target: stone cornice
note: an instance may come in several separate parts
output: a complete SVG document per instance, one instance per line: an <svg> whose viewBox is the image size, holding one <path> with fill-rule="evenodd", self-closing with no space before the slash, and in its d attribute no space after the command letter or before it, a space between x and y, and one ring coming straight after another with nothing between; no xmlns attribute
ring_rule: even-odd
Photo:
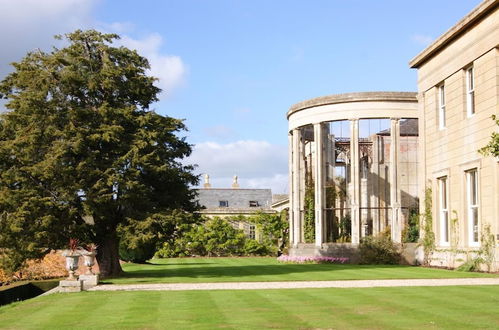
<svg viewBox="0 0 499 330"><path fill-rule="evenodd" d="M499 0L485 0L474 9L456 24L447 31L409 62L409 66L412 68L418 68L447 45L464 33L478 21L496 9L499 4Z"/></svg>
<svg viewBox="0 0 499 330"><path fill-rule="evenodd" d="M400 102L417 102L417 92L356 92L354 93L347 93L324 96L300 102L291 107L287 114L287 118L294 113L305 109L332 104L355 102L377 102L381 101Z"/></svg>

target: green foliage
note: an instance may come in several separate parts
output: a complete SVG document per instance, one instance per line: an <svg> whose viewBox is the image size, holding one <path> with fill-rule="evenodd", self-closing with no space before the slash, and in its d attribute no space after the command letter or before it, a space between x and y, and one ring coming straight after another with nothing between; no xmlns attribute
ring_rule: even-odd
<svg viewBox="0 0 499 330"><path fill-rule="evenodd" d="M351 242L351 218L350 214L346 214L340 219L339 224L340 234L338 238L338 242Z"/></svg>
<svg viewBox="0 0 499 330"><path fill-rule="evenodd" d="M207 219L203 224L194 224L184 227L175 240L171 240L163 244L158 250L155 255L157 257L207 256L235 256L242 255L244 252L246 237L243 231L235 228L226 220L219 217L215 217L212 219Z"/></svg>
<svg viewBox="0 0 499 330"><path fill-rule="evenodd" d="M266 244L253 239L246 239L245 242L243 250L243 255L248 256L265 256L271 254L271 252L270 247Z"/></svg>
<svg viewBox="0 0 499 330"><path fill-rule="evenodd" d="M424 258L423 262L425 265L429 265L431 257L436 248L435 241L435 235L433 231L432 201L432 191L430 187L425 190L425 201L424 199L425 207L423 229L423 235L420 241L420 243L423 247Z"/></svg>
<svg viewBox="0 0 499 330"><path fill-rule="evenodd" d="M158 258L198 256L236 256L267 255L276 253L281 237L277 237L272 235L282 235L282 233L287 231L287 224L283 223L283 218L278 214L261 214L248 218L243 216L227 218L214 217L213 219L204 219L204 223L192 222L188 224L184 221L178 232L174 235L174 239L163 242L159 245L154 256ZM235 229L231 223L240 221L254 222L262 231L262 237L261 241L254 240L246 237L243 230ZM269 220L268 224L265 220Z"/></svg>
<svg viewBox="0 0 499 330"><path fill-rule="evenodd" d="M305 184L304 209L304 222L303 227L304 235L304 239L306 243L313 243L315 240L315 197L314 182L311 177L311 173L309 173Z"/></svg>
<svg viewBox="0 0 499 330"><path fill-rule="evenodd" d="M281 211L283 212L271 214L261 212L248 218L247 221L254 223L257 229L261 234L260 239L262 243L266 248L268 254L275 254L277 251L282 252L288 242L289 224L287 210Z"/></svg>
<svg viewBox="0 0 499 330"><path fill-rule="evenodd" d="M420 216L418 212L417 208L414 208L409 210L409 216L407 225L404 229L402 233L402 242L407 243L416 243L418 242L420 237L419 228L419 218Z"/></svg>
<svg viewBox="0 0 499 330"><path fill-rule="evenodd" d="M489 223L482 225L480 244L481 242L481 246L479 252L479 258L481 259L482 263L486 265L488 271L490 272L493 263L495 259L495 253L496 243L494 235L491 231L491 227Z"/></svg>
<svg viewBox="0 0 499 330"><path fill-rule="evenodd" d="M221 256L242 255L246 237L242 230L236 229L227 221L218 217L215 217L207 222L205 226L205 231L203 239L204 239L206 251L208 256Z"/></svg>
<svg viewBox="0 0 499 330"><path fill-rule="evenodd" d="M475 272L480 270L480 266L483 260L479 257L471 258L469 257L463 264L456 268L457 271L470 272Z"/></svg>
<svg viewBox="0 0 499 330"><path fill-rule="evenodd" d="M170 240L174 239L184 227L193 224L198 224L201 220L201 216L191 213L176 210L168 214L156 214L142 221L137 221L129 220L126 224L118 226L118 233L121 238L119 248L120 258L125 261L129 261L139 263L147 261L153 257L158 247Z"/></svg>
<svg viewBox="0 0 499 330"><path fill-rule="evenodd" d="M381 233L377 236L367 236L361 239L359 246L360 262L362 264L398 264L400 261L400 255L398 247L391 239L390 231L386 230L385 232Z"/></svg>
<svg viewBox="0 0 499 330"><path fill-rule="evenodd" d="M7 101L7 112L0 115L0 245L11 268L19 268L26 259L42 257L48 250L62 248L71 236L86 242L96 242L100 248L97 256L103 276L119 273L117 227L132 228L136 233L147 232L144 228L146 223L152 223L151 219L176 209L193 209L194 192L188 187L197 183L197 177L192 174L192 167L183 165L178 161L191 153L191 146L176 134L186 129L182 121L149 111L149 106L158 100L157 95L160 90L153 85L155 78L147 76L148 61L129 48L111 46L117 35L78 30L65 36L66 47L45 53L39 50L28 53L20 62L13 64L15 71L0 82L0 92ZM90 215L94 225L84 222Z"/></svg>
<svg viewBox="0 0 499 330"><path fill-rule="evenodd" d="M471 256L468 254L466 262L457 268L457 270L462 271L471 272L480 271L482 264L486 266L488 271L490 272L495 259L495 253L496 243L494 235L491 232L491 228L490 224L484 224L481 229L480 242L480 249L476 252L475 256Z"/></svg>
<svg viewBox="0 0 499 330"><path fill-rule="evenodd" d="M489 155L496 157L499 157L499 133L495 132L492 132L491 137L491 139L487 145L479 150L479 152L486 156ZM493 119L498 127L499 125L499 116L493 115L492 116L492 121Z"/></svg>

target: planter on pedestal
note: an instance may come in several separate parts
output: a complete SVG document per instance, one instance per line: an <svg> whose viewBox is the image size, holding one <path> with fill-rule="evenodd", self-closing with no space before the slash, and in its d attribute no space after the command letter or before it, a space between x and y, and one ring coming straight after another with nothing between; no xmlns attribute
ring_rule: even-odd
<svg viewBox="0 0 499 330"><path fill-rule="evenodd" d="M82 253L84 259L84 263L87 268L85 275L93 275L92 267L94 266L95 262L95 260L96 252L92 251L93 252L85 251Z"/></svg>
<svg viewBox="0 0 499 330"><path fill-rule="evenodd" d="M69 275L68 280L76 280L75 276L74 275L75 272L78 268L79 259L80 255L79 252L69 250L65 250L62 254L66 259L66 268L68 271Z"/></svg>

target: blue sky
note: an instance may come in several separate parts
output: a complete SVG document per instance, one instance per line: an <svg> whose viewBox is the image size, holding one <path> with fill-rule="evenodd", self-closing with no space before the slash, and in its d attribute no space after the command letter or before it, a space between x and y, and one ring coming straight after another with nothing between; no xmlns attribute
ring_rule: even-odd
<svg viewBox="0 0 499 330"><path fill-rule="evenodd" d="M51 0L0 0L0 26L5 33L0 38L0 78L9 71L7 64L21 57L26 51L37 47L46 48L53 43L51 36L78 28L94 28L123 35L122 44L135 49L151 60L152 74L160 78L159 85L165 90L154 108L162 114L185 119L189 129L186 135L189 142L195 145L190 161L198 164L197 173L209 173L213 186L229 186L233 175L239 175L241 187L272 188L275 193L287 193L287 123L285 115L290 106L302 100L324 95L357 91L416 91L416 72L408 67L408 61L475 7L480 0L440 0L436 1L382 0L319 0L309 1L281 0L183 1Z"/></svg>

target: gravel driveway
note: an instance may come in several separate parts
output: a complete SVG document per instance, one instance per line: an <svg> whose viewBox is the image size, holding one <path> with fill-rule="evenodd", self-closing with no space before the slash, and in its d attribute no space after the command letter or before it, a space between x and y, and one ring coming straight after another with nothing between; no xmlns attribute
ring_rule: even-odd
<svg viewBox="0 0 499 330"><path fill-rule="evenodd" d="M477 285L499 285L499 278L460 278L458 279L418 279L374 280L358 280L336 281L298 281L276 282L235 282L213 283L180 283L158 284L139 284L117 285L99 285L88 289L88 291L159 291L204 290L243 290L266 289L325 288L356 288L379 287L399 287L422 286L436 286Z"/></svg>

